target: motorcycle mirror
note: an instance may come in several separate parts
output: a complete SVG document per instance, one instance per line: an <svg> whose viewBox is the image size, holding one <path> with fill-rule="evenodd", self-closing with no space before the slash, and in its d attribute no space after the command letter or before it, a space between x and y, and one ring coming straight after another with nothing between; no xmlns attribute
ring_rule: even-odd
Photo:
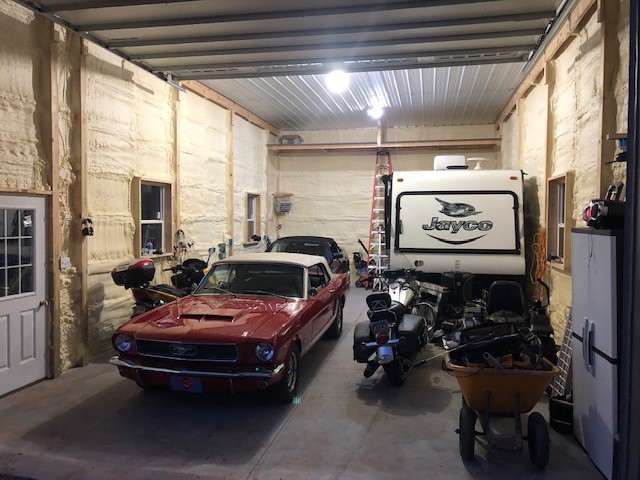
<svg viewBox="0 0 640 480"><path fill-rule="evenodd" d="M216 249L215 247L210 247L208 250L208 254L211 255L215 253Z"/></svg>

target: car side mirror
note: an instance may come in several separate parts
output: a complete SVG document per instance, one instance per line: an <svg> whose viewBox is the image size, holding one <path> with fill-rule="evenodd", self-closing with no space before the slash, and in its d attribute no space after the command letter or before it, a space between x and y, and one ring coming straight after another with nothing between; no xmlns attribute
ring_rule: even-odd
<svg viewBox="0 0 640 480"><path fill-rule="evenodd" d="M311 298L315 297L318 293L318 289L315 287L310 287L308 291L308 297Z"/></svg>

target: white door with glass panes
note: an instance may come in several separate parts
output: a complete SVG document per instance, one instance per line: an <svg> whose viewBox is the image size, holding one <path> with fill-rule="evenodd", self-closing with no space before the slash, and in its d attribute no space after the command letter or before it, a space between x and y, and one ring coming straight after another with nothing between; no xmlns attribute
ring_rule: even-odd
<svg viewBox="0 0 640 480"><path fill-rule="evenodd" d="M45 338L46 334L45 321L45 204L42 198L0 195L0 396L45 377Z"/></svg>

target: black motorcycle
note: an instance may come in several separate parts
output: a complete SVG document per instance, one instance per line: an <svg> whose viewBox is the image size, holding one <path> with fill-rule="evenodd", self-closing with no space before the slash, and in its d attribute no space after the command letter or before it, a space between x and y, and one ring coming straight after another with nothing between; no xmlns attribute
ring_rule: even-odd
<svg viewBox="0 0 640 480"><path fill-rule="evenodd" d="M194 258L185 260L181 263L165 270L173 273L171 280L172 284L152 284L155 274L155 264L151 258L138 258L133 260L121 263L114 268L111 273L114 283L132 291L135 301L132 311L131 318L164 304L186 296L192 292L194 285L197 285L204 276L204 272L209 262Z"/></svg>
<svg viewBox="0 0 640 480"><path fill-rule="evenodd" d="M381 365L391 383L397 386L403 385L409 372L413 368L417 357L429 342L433 334L433 320L427 321L424 315L415 315L424 311L423 304L420 300L420 283L411 279L411 271L403 270L384 274L388 278L401 275L389 284L389 292L373 293L367 297L368 313L369 321L360 322L355 326L353 348L355 361L367 364L363 374L367 378L372 376Z"/></svg>

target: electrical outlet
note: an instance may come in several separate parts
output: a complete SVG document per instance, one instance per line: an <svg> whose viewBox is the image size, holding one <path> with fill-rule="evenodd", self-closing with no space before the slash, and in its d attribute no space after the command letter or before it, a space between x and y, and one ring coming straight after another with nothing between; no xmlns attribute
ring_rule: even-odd
<svg viewBox="0 0 640 480"><path fill-rule="evenodd" d="M70 268L71 264L70 258L68 257L60 257L59 260L60 269L63 270Z"/></svg>

